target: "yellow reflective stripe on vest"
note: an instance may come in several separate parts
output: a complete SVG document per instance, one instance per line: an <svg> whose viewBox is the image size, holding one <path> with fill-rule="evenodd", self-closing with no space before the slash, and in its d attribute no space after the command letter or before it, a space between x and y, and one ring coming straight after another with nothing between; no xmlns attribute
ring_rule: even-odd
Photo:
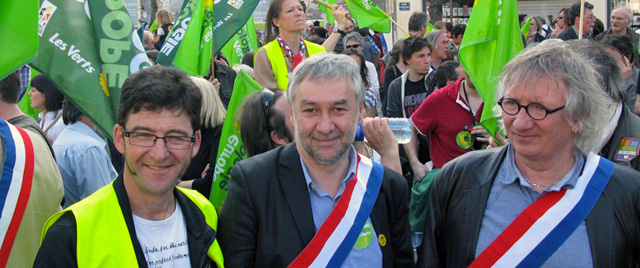
<svg viewBox="0 0 640 268"><path fill-rule="evenodd" d="M47 231L66 211L71 211L76 219L77 237L77 257L78 267L127 267L138 266L138 262L130 235L112 183L100 189L85 199L54 215L47 221L43 229L41 242ZM217 213L208 200L191 190L178 188L195 203L205 216L207 224L215 230L217 225ZM219 267L223 267L223 258L217 238L209 248L207 254Z"/></svg>
<svg viewBox="0 0 640 268"><path fill-rule="evenodd" d="M286 91L289 79L289 73L282 50L277 40L273 40L264 46L265 51L271 64L272 69L274 73L274 76L279 88ZM305 40L305 45L307 49L309 57L310 57L316 54L326 52L325 48L322 46Z"/></svg>

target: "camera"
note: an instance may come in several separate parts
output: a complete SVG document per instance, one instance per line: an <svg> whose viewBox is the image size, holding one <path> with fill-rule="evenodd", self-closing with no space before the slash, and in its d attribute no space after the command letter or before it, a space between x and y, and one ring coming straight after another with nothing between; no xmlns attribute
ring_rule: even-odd
<svg viewBox="0 0 640 268"><path fill-rule="evenodd" d="M477 137L482 137L482 135L478 134L472 134L473 148L474 150L478 150L483 148L486 144L477 140ZM466 131L471 132L475 126L471 126L465 125L464 127L463 125L463 130Z"/></svg>

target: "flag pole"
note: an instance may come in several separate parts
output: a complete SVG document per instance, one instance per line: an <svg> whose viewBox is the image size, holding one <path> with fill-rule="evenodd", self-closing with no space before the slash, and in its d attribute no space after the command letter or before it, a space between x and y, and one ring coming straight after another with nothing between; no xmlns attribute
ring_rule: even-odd
<svg viewBox="0 0 640 268"><path fill-rule="evenodd" d="M390 21L394 24L403 32L407 35L409 35L409 33L400 26L394 19L389 16Z"/></svg>
<svg viewBox="0 0 640 268"><path fill-rule="evenodd" d="M394 24L407 35L409 35L407 31L402 28L396 21L387 14L387 15L392 23ZM319 4L324 6L330 9L332 9L332 6L328 4L327 3L320 0L313 0Z"/></svg>
<svg viewBox="0 0 640 268"><path fill-rule="evenodd" d="M580 13L579 31L579 34L578 39L582 39L583 33L583 26L584 16L585 0L581 0Z"/></svg>
<svg viewBox="0 0 640 268"><path fill-rule="evenodd" d="M306 21L308 18L308 13L310 8L310 4L311 0L307 0L306 5L305 19L305 23L306 25Z"/></svg>
<svg viewBox="0 0 640 268"><path fill-rule="evenodd" d="M319 4L324 6L329 9L333 10L333 7L338 6L336 5L334 6L327 3L323 1L319 0L313 0ZM351 19L351 15L348 13L347 12L346 17L347 19Z"/></svg>

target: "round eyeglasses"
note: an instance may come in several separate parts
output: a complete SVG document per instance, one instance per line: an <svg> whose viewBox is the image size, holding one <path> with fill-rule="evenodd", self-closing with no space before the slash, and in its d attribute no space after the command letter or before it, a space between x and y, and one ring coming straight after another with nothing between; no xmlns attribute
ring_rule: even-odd
<svg viewBox="0 0 640 268"><path fill-rule="evenodd" d="M557 112L561 110L566 107L564 105L558 108L551 110L547 108L543 105L539 103L531 103L525 106L520 104L514 99L502 97L497 103L502 109L505 113L509 115L514 116L518 114L521 108L524 108L529 116L530 117L535 120L542 120L546 118L550 114Z"/></svg>

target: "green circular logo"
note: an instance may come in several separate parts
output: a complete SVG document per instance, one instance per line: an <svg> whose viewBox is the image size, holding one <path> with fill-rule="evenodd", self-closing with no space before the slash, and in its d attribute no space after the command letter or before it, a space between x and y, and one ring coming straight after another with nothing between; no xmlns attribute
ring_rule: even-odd
<svg viewBox="0 0 640 268"><path fill-rule="evenodd" d="M373 230L372 226L369 221L367 221L364 226L354 246L355 249L363 249L367 248L370 244L373 237Z"/></svg>
<svg viewBox="0 0 640 268"><path fill-rule="evenodd" d="M468 131L462 131L458 133L456 137L456 142L459 147L463 149L468 149L472 147L473 145L473 141L472 134Z"/></svg>

